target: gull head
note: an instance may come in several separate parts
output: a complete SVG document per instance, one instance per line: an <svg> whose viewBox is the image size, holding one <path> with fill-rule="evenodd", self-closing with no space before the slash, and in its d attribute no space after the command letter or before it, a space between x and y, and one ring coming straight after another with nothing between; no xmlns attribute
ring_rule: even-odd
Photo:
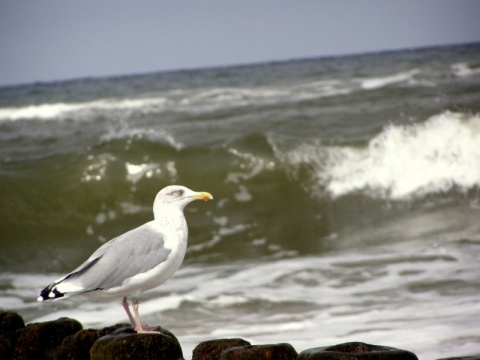
<svg viewBox="0 0 480 360"><path fill-rule="evenodd" d="M162 189L157 195L155 199L154 206L154 213L157 213L157 209L159 210L165 207L173 207L178 209L183 210L186 205L191 202L195 200L202 200L206 201L214 199L211 194L207 192L197 192L180 185L171 185Z"/></svg>

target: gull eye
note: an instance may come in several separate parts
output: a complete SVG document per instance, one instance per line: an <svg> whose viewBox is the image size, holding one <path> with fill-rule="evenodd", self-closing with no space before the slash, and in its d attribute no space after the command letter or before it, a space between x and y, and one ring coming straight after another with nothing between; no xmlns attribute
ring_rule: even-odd
<svg viewBox="0 0 480 360"><path fill-rule="evenodd" d="M182 196L184 193L184 191L180 189L179 190L175 190L170 193L170 195L175 196Z"/></svg>

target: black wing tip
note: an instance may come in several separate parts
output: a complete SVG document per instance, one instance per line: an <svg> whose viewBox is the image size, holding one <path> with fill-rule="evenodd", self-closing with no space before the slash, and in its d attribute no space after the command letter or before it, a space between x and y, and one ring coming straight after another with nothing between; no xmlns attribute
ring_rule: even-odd
<svg viewBox="0 0 480 360"><path fill-rule="evenodd" d="M48 286L40 292L39 297L38 295L37 301L53 300L65 297L65 293L63 293L59 291L54 287Z"/></svg>

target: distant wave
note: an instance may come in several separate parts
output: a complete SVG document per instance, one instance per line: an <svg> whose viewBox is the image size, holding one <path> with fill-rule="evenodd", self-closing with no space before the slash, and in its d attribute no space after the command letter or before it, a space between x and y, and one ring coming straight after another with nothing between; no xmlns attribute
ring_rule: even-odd
<svg viewBox="0 0 480 360"><path fill-rule="evenodd" d="M144 98L106 99L80 103L50 103L35 105L29 105L21 107L8 107L0 108L0 121L35 120L62 120L66 119L83 120L91 120L100 115L106 118L124 118L137 114L161 113L167 111L185 113L198 114L249 106L274 105L280 103L288 103L325 97L348 94L353 91L354 87L350 82L343 82L335 80L326 80L276 87L255 87L245 88L239 87L205 88L198 90L179 90L164 92L155 97L150 95Z"/></svg>
<svg viewBox="0 0 480 360"><path fill-rule="evenodd" d="M319 79L314 81L296 82L287 85L248 87L217 87L188 90L173 90L131 98L109 98L92 101L75 103L67 103L63 102L0 108L0 121L37 120L59 120L70 119L84 121L92 120L99 116L109 119L127 118L131 116L167 112L165 111L197 114L250 106L269 106L279 104L290 104L302 101L347 95L357 91L371 90L404 83L412 84L419 70L414 69L407 71L382 77L340 79L330 78Z"/></svg>
<svg viewBox="0 0 480 360"><path fill-rule="evenodd" d="M22 107L0 108L0 121L10 121L30 119L51 120L61 120L65 118L72 117L78 120L83 118L87 119L91 118L92 112L104 112L106 113L120 111L141 111L142 113L147 109L158 109L164 106L167 101L165 98L145 98L141 99L107 99L81 103L55 103L35 105L30 105Z"/></svg>
<svg viewBox="0 0 480 360"><path fill-rule="evenodd" d="M367 146L336 146L324 145L319 142L309 142L291 146L276 138L271 139L276 156L284 163L290 176L298 179L304 169L308 172L311 183L307 185L319 196L326 193L334 197L360 192L375 198L395 199L399 200L422 196L432 193L445 192L457 188L463 191L480 187L480 116L449 112L430 117L426 122L408 125L390 125L368 142Z"/></svg>
<svg viewBox="0 0 480 360"><path fill-rule="evenodd" d="M465 62L460 62L462 63L456 63L451 65L450 67L454 75L458 77L465 77L480 76L480 64L473 65Z"/></svg>
<svg viewBox="0 0 480 360"><path fill-rule="evenodd" d="M407 82L411 82L414 76L420 72L417 68L412 70L403 72L383 77L374 78L370 78L362 80L360 84L361 88L365 90L371 90L380 88L394 84Z"/></svg>
<svg viewBox="0 0 480 360"><path fill-rule="evenodd" d="M56 104L51 104L31 105L23 107L19 107L5 108L0 109L0 120L11 120L11 121L23 119L50 119L58 117L63 114L74 111L78 111L81 107L78 105L74 105L63 103L54 103Z"/></svg>

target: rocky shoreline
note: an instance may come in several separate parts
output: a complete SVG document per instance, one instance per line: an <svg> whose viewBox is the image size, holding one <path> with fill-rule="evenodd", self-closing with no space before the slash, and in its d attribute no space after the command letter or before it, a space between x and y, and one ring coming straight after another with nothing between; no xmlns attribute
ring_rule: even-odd
<svg viewBox="0 0 480 360"><path fill-rule="evenodd" d="M175 335L169 331L160 327L157 328L158 334L138 334L126 324L119 324L101 329L84 329L76 319L64 318L46 322L25 324L23 318L15 312L0 311L0 359L27 360L25 359L46 360L74 360L144 359L170 359L175 360L184 359L181 347ZM288 343L276 344L253 345L242 339L220 339L201 342L193 351L192 360L244 360L257 359L264 360L343 360L418 360L417 356L411 352L384 346L372 345L359 342L352 342L326 347L318 347L305 350L299 353ZM480 356L451 358L449 359L480 360Z"/></svg>

